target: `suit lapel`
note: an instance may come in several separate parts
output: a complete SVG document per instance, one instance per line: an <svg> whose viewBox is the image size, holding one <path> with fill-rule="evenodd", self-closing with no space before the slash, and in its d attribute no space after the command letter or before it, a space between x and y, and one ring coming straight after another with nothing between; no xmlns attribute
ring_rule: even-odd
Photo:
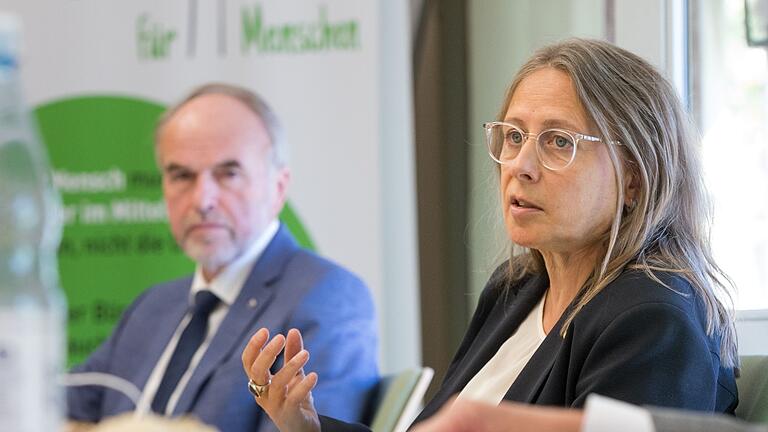
<svg viewBox="0 0 768 432"><path fill-rule="evenodd" d="M536 400L540 390L546 381L549 375L555 361L557 353L564 343L560 333L562 326L562 316L561 319L552 329L548 334L542 343L522 370L506 394L503 400L510 400L519 402L532 403ZM563 315L568 314L567 310Z"/></svg>
<svg viewBox="0 0 768 432"><path fill-rule="evenodd" d="M270 303L275 293L272 287L275 281L280 278L287 262L291 255L298 247L284 226L281 226L277 233L254 266L235 301L231 306L204 355L183 392L174 410L174 414L189 412L203 386L214 370L233 355L232 351L244 344L249 336L248 332Z"/></svg>
<svg viewBox="0 0 768 432"><path fill-rule="evenodd" d="M452 395L461 392L467 384L496 353L500 347L515 331L541 298L548 284L547 276L534 276L527 280L515 296L500 295L486 322L486 326L479 332L472 346L452 377L448 378L434 400L441 405Z"/></svg>
<svg viewBox="0 0 768 432"><path fill-rule="evenodd" d="M147 353L153 353L154 355L137 356L137 359L144 359L145 365L137 369L137 375L130 381L141 384L142 392L160 357L165 350L169 342L188 309L189 305L189 287L191 283L191 277L176 282L173 289L169 290L169 296L162 301L162 313L156 313L156 320L147 320L145 339L141 339L146 346L141 349Z"/></svg>

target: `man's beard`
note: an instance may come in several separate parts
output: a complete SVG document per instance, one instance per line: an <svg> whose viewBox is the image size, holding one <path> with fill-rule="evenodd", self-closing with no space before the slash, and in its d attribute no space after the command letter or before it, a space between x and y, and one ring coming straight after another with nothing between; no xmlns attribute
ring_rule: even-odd
<svg viewBox="0 0 768 432"><path fill-rule="evenodd" d="M199 265L205 269L211 271L217 270L229 264L240 255L241 249L235 240L233 232L229 232L229 241L223 242L219 238L216 243L224 243L215 246L208 244L204 241L192 239L187 239L181 247L189 257Z"/></svg>

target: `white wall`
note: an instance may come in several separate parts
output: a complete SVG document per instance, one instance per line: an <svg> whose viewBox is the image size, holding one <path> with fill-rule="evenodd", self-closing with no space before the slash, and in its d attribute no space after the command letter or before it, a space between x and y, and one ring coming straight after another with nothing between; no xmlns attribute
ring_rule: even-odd
<svg viewBox="0 0 768 432"><path fill-rule="evenodd" d="M381 22L380 79L381 110L380 157L382 167L382 231L383 267L380 309L380 319L383 327L382 346L384 361L384 372L389 373L416 366L421 365L420 301L418 279L418 247L416 222L415 157L412 95L411 28L410 5L404 0L385 0L379 2Z"/></svg>
<svg viewBox="0 0 768 432"><path fill-rule="evenodd" d="M507 87L516 71L537 47L571 36L601 38L605 31L604 0L469 0L468 5L469 117L470 133L470 165L468 206L469 292L476 299L493 269L507 257L508 243L502 221L497 197L498 185L495 170L485 148L482 123L494 119L501 105ZM475 301L469 307L474 311Z"/></svg>

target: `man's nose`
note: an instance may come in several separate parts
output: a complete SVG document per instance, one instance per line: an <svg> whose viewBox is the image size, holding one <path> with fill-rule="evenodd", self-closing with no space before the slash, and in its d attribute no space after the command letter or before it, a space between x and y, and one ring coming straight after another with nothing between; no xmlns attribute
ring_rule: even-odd
<svg viewBox="0 0 768 432"><path fill-rule="evenodd" d="M196 210L202 214L206 214L215 208L219 193L218 186L211 176L202 174L198 176L194 185L193 196L194 203Z"/></svg>

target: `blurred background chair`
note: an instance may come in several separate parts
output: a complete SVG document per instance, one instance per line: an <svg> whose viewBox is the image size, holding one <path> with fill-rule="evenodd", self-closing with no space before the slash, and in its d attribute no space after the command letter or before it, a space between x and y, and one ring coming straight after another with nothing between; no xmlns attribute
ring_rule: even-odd
<svg viewBox="0 0 768 432"><path fill-rule="evenodd" d="M428 367L421 367L408 370L382 378L372 396L371 404L373 415L369 424L373 432L405 432L420 410L422 399L434 375L434 370Z"/></svg>
<svg viewBox="0 0 768 432"><path fill-rule="evenodd" d="M737 380L737 384L739 396L739 403L735 414L740 418L747 421L757 423L768 424L768 356L743 356L739 358L741 362L740 372L740 376Z"/></svg>

